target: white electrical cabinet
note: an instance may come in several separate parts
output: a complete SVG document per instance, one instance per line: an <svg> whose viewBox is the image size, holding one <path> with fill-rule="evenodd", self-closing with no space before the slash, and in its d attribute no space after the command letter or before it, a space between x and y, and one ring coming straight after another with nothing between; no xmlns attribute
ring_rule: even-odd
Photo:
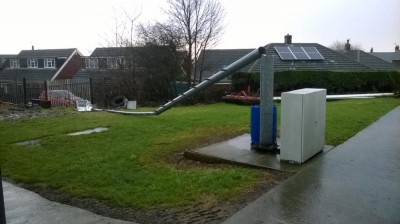
<svg viewBox="0 0 400 224"><path fill-rule="evenodd" d="M280 158L282 160L290 161L298 163L302 163L314 155L323 150L325 143L325 128L326 106L326 89L314 89L309 88L281 93L281 135Z"/></svg>

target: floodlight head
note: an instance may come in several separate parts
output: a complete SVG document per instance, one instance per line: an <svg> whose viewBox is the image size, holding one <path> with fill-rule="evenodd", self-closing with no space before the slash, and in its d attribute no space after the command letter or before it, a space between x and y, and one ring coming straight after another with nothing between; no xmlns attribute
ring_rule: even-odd
<svg viewBox="0 0 400 224"><path fill-rule="evenodd" d="M266 54L266 50L265 47L260 47L259 46L258 51L260 55Z"/></svg>

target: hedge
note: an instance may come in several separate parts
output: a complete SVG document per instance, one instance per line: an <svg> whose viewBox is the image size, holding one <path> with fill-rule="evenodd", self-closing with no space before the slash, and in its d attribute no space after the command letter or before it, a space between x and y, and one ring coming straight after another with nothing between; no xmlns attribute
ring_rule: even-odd
<svg viewBox="0 0 400 224"><path fill-rule="evenodd" d="M345 72L323 71L284 71L282 72L275 72L274 81L274 94L277 96L286 91L304 88L325 88L329 94L369 93L386 92L392 92L399 93L400 89L400 72L394 71L361 72ZM259 89L259 73L236 73L232 75L232 91L237 92L248 89L249 86L254 93Z"/></svg>

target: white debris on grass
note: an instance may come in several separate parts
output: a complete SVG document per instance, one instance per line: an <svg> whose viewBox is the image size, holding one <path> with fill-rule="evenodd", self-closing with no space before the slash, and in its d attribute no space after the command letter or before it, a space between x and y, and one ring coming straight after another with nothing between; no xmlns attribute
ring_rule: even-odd
<svg viewBox="0 0 400 224"><path fill-rule="evenodd" d="M98 127L100 128L96 128L83 131L78 132L70 133L67 135L74 136L87 134L98 133L103 132L108 130L108 128L102 127Z"/></svg>

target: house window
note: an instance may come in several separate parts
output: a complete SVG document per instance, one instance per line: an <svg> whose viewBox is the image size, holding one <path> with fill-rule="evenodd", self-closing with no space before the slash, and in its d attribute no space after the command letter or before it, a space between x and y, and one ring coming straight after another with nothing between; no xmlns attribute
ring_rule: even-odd
<svg viewBox="0 0 400 224"><path fill-rule="evenodd" d="M44 67L47 68L55 68L55 59L53 58L47 58L45 59L44 60Z"/></svg>
<svg viewBox="0 0 400 224"><path fill-rule="evenodd" d="M110 69L115 69L122 68L123 66L123 59L121 58L107 58L107 67Z"/></svg>
<svg viewBox="0 0 400 224"><path fill-rule="evenodd" d="M86 58L86 68L89 69L93 69L98 68L98 62L97 58Z"/></svg>
<svg viewBox="0 0 400 224"><path fill-rule="evenodd" d="M121 58L117 58L117 64L119 68L124 68L125 64L123 63L125 63L124 58L120 57Z"/></svg>
<svg viewBox="0 0 400 224"><path fill-rule="evenodd" d="M15 69L20 67L19 59L10 59L10 68Z"/></svg>
<svg viewBox="0 0 400 224"><path fill-rule="evenodd" d="M8 84L6 83L0 83L0 89L2 93L7 94L8 94Z"/></svg>
<svg viewBox="0 0 400 224"><path fill-rule="evenodd" d="M28 58L27 63L28 68L38 68L38 60L36 59L29 59Z"/></svg>

